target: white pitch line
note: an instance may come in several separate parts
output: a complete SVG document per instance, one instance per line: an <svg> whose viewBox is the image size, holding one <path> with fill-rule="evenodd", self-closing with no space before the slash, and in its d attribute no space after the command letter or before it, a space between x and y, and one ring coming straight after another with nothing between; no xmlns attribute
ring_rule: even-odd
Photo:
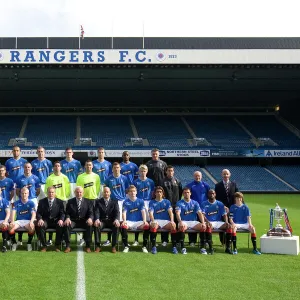
<svg viewBox="0 0 300 300"><path fill-rule="evenodd" d="M86 300L86 296L85 277L84 256L83 248L82 246L78 246L77 249L77 278L76 295L76 299L79 300Z"/></svg>

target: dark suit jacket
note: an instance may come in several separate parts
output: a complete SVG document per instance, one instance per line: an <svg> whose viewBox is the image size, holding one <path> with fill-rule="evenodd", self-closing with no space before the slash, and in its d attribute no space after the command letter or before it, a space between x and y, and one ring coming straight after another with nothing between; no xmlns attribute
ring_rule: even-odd
<svg viewBox="0 0 300 300"><path fill-rule="evenodd" d="M225 188L223 181L220 181L215 185L216 199L220 201L226 206L227 206L229 209L231 205L234 204L234 193L238 192L239 191L237 186L235 182L230 180L229 185L228 199L227 196Z"/></svg>
<svg viewBox="0 0 300 300"><path fill-rule="evenodd" d="M78 210L76 197L72 198L73 199L68 200L66 208L66 218L70 218L72 220L86 220L90 218L92 219L94 218L93 209L93 201L88 199L84 198L82 200L80 211L80 215L78 214Z"/></svg>
<svg viewBox="0 0 300 300"><path fill-rule="evenodd" d="M99 219L100 221L109 220L113 222L117 219L118 220L120 220L120 215L118 201L116 200L112 200L110 199L108 203L108 206L106 207L104 198L101 198L96 200L95 206L94 210L95 220Z"/></svg>
<svg viewBox="0 0 300 300"><path fill-rule="evenodd" d="M65 213L64 208L63 201L57 198L55 198L52 206L51 216L50 213L48 198L44 198L39 201L37 211L37 222L41 219L45 221L48 221L49 219L60 220L64 221L65 219Z"/></svg>

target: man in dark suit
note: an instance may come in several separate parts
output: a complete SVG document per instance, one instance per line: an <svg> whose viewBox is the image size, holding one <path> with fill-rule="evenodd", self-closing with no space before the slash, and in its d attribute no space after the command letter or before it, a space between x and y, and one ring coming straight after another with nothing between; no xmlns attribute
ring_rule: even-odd
<svg viewBox="0 0 300 300"><path fill-rule="evenodd" d="M56 252L60 252L59 248L61 243L63 231L63 224L65 216L64 209L63 201L56 198L55 187L52 186L47 188L47 198L44 198L39 201L36 215L37 219L36 224L36 228L37 234L41 243L41 252L46 252L47 247L46 236L46 230L49 228L56 229L56 241L55 239Z"/></svg>
<svg viewBox="0 0 300 300"><path fill-rule="evenodd" d="M229 213L230 206L235 203L234 202L234 194L239 191L239 190L235 182L231 181L230 180L231 174L229 170L227 169L223 169L221 174L222 176L222 181L218 182L215 186L216 199L222 202L225 206L226 213ZM224 233L219 233L220 240L223 245L224 242Z"/></svg>
<svg viewBox="0 0 300 300"><path fill-rule="evenodd" d="M65 226L65 234L66 248L64 252L68 254L71 250L70 245L70 235L73 228L82 228L86 230L84 239L86 243L86 252L89 253L91 252L90 245L92 239L93 221L94 216L93 211L93 201L83 198L83 188L79 186L75 190L75 197L69 200L68 200L66 208L66 215L64 224Z"/></svg>
<svg viewBox="0 0 300 300"><path fill-rule="evenodd" d="M120 217L118 201L110 199L111 192L109 187L104 187L103 192L103 198L96 200L94 212L95 218L94 227L95 225L95 239L96 247L95 252L100 252L101 250L100 246L101 240L101 229L108 228L112 230L112 253L116 253L116 245L117 241L118 229L121 226L119 221Z"/></svg>

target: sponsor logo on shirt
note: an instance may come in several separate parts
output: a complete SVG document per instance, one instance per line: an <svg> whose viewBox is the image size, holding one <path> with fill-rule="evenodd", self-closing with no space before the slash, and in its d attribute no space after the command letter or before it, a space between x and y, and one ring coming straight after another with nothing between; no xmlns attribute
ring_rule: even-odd
<svg viewBox="0 0 300 300"><path fill-rule="evenodd" d="M73 172L74 172L74 168L69 168L71 169L67 169L66 172L66 173Z"/></svg>
<svg viewBox="0 0 300 300"><path fill-rule="evenodd" d="M144 188L139 191L144 192L149 190L149 188L147 187Z"/></svg>
<svg viewBox="0 0 300 300"><path fill-rule="evenodd" d="M116 185L112 186L113 189L116 189L121 188L121 184Z"/></svg>
<svg viewBox="0 0 300 300"><path fill-rule="evenodd" d="M62 183L57 184L53 185L55 188L61 188L62 187Z"/></svg>
<svg viewBox="0 0 300 300"><path fill-rule="evenodd" d="M190 214L194 212L194 210L188 210L184 212L184 215L186 215Z"/></svg>
<svg viewBox="0 0 300 300"><path fill-rule="evenodd" d="M218 213L218 211L214 211L207 213L208 216L210 216Z"/></svg>
<svg viewBox="0 0 300 300"><path fill-rule="evenodd" d="M15 166L17 167L13 167L12 170L13 171L17 170L21 168L21 166Z"/></svg>
<svg viewBox="0 0 300 300"><path fill-rule="evenodd" d="M133 171L129 170L128 171L124 171L123 174L124 175L125 175L129 174Z"/></svg>
<svg viewBox="0 0 300 300"><path fill-rule="evenodd" d="M41 172L46 169L43 167L40 168L39 169L38 167L37 172Z"/></svg>
<svg viewBox="0 0 300 300"><path fill-rule="evenodd" d="M163 212L167 210L164 209L161 209L156 212L158 214Z"/></svg>
<svg viewBox="0 0 300 300"><path fill-rule="evenodd" d="M23 210L18 213L21 215L28 214L29 212L29 210Z"/></svg>
<svg viewBox="0 0 300 300"><path fill-rule="evenodd" d="M136 212L140 210L138 208L134 208L130 210L130 213Z"/></svg>
<svg viewBox="0 0 300 300"><path fill-rule="evenodd" d="M94 182L92 182L84 184L84 188L86 188L90 187L94 185Z"/></svg>

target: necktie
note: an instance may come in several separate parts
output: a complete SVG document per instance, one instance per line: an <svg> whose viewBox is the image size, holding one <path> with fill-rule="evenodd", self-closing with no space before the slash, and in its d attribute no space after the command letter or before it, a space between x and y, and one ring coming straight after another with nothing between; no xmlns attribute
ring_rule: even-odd
<svg viewBox="0 0 300 300"><path fill-rule="evenodd" d="M51 200L49 201L49 205L50 215L52 211L52 204L53 204Z"/></svg>
<svg viewBox="0 0 300 300"><path fill-rule="evenodd" d="M225 188L227 196L228 199L229 197L229 184L227 181L225 184Z"/></svg>
<svg viewBox="0 0 300 300"><path fill-rule="evenodd" d="M78 214L80 217L81 204L81 200L78 200L77 206L78 208Z"/></svg>
<svg viewBox="0 0 300 300"><path fill-rule="evenodd" d="M108 202L109 201L105 200L105 205L107 209L108 206Z"/></svg>

